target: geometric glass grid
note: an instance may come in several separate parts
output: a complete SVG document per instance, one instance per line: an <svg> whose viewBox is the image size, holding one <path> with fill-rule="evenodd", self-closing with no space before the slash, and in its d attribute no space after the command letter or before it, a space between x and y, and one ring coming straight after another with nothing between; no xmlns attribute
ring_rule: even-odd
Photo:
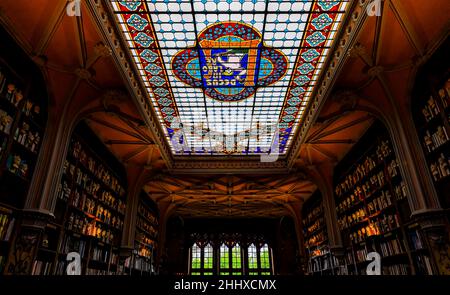
<svg viewBox="0 0 450 295"><path fill-rule="evenodd" d="M260 250L260 261L261 269L270 270L271 268L271 266L269 256L269 248L267 244L266 244L262 246Z"/></svg>
<svg viewBox="0 0 450 295"><path fill-rule="evenodd" d="M232 270L241 269L242 265L241 258L241 249L239 245L237 243L232 249Z"/></svg>
<svg viewBox="0 0 450 295"><path fill-rule="evenodd" d="M220 248L220 268L223 269L228 269L229 267L230 260L229 253L229 247L224 244L222 244Z"/></svg>
<svg viewBox="0 0 450 295"><path fill-rule="evenodd" d="M258 255L256 246L253 244L251 244L248 249L248 268L251 269L258 269L258 262L257 255Z"/></svg>
<svg viewBox="0 0 450 295"><path fill-rule="evenodd" d="M196 244L194 244L191 249L191 268L193 271L197 270L201 268L201 248Z"/></svg>
<svg viewBox="0 0 450 295"><path fill-rule="evenodd" d="M286 154L306 112L306 108L334 40L341 26L342 19L348 5L348 0L110 0L119 27L123 34L164 133L174 155L252 155L271 152L276 146L281 155Z"/></svg>
<svg viewBox="0 0 450 295"><path fill-rule="evenodd" d="M203 261L204 265L204 269L211 269L212 271L213 265L213 247L209 244L207 244L204 248L204 259Z"/></svg>

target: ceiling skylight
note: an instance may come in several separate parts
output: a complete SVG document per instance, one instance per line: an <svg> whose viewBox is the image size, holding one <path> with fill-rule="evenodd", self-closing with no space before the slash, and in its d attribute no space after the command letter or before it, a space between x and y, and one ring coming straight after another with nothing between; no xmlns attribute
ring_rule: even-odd
<svg viewBox="0 0 450 295"><path fill-rule="evenodd" d="M165 135L174 155L251 155L267 153L277 146L281 155L288 151L295 133L298 128L326 57L335 37L347 5L347 0L301 0L285 1L263 0L152 0L111 0L112 7L140 74Z"/></svg>

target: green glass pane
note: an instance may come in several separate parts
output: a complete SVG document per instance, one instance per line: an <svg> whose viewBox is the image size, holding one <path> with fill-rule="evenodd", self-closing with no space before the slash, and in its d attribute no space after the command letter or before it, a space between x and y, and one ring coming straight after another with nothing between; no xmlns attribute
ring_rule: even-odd
<svg viewBox="0 0 450 295"><path fill-rule="evenodd" d="M206 245L204 249L204 268L212 268L213 266L213 249L211 245Z"/></svg>
<svg viewBox="0 0 450 295"><path fill-rule="evenodd" d="M249 269L256 269L258 268L257 259L257 250L255 245L251 244L248 249L248 264Z"/></svg>
<svg viewBox="0 0 450 295"><path fill-rule="evenodd" d="M262 272L261 275L271 275L271 273L269 272Z"/></svg>
<svg viewBox="0 0 450 295"><path fill-rule="evenodd" d="M223 245L220 248L220 268L229 268L229 260L230 262L229 255L229 249L227 246Z"/></svg>
<svg viewBox="0 0 450 295"><path fill-rule="evenodd" d="M193 258L192 261L192 265L191 263L192 268L200 268L201 264L201 259L199 258Z"/></svg>
<svg viewBox="0 0 450 295"><path fill-rule="evenodd" d="M191 275L200 275L200 272L192 272Z"/></svg>
<svg viewBox="0 0 450 295"><path fill-rule="evenodd" d="M232 275L240 275L243 273L239 272L233 272Z"/></svg>
<svg viewBox="0 0 450 295"><path fill-rule="evenodd" d="M232 250L232 267L235 268L241 268L241 251L239 246L237 244Z"/></svg>
<svg viewBox="0 0 450 295"><path fill-rule="evenodd" d="M220 275L229 275L229 272L220 272Z"/></svg>
<svg viewBox="0 0 450 295"><path fill-rule="evenodd" d="M258 275L258 273L256 272L249 272L249 275Z"/></svg>
<svg viewBox="0 0 450 295"><path fill-rule="evenodd" d="M207 275L210 276L214 274L211 272L205 272L204 275Z"/></svg>
<svg viewBox="0 0 450 295"><path fill-rule="evenodd" d="M266 269L270 269L269 251L269 249L267 245L264 245L260 250L260 258L261 268Z"/></svg>
<svg viewBox="0 0 450 295"><path fill-rule="evenodd" d="M213 258L211 257L205 257L204 262L204 267L205 269L212 268L213 266Z"/></svg>

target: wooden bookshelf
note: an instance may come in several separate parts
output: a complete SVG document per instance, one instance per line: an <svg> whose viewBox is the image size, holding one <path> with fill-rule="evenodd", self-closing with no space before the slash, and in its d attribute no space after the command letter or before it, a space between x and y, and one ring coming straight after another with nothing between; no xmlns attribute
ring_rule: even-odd
<svg viewBox="0 0 450 295"><path fill-rule="evenodd" d="M19 75L20 69L15 68L0 56L0 273L2 273L5 266L15 224L20 210L24 207L40 150L41 140L44 134L46 122L46 96L40 85L25 72L20 72L24 75Z"/></svg>
<svg viewBox="0 0 450 295"><path fill-rule="evenodd" d="M419 137L421 141L424 154L426 158L430 173L435 185L436 191L440 199L441 204L445 209L450 209L450 195L447 193L450 188L450 87L450 71L448 70L439 79L422 86L421 91L415 104L415 120Z"/></svg>
<svg viewBox="0 0 450 295"><path fill-rule="evenodd" d="M82 127L77 128L72 137L67 155L62 169L60 184L57 191L57 202L55 212L55 222L48 225L44 235L48 237L47 246L41 244L33 268L33 274L48 274L65 275L67 263L66 259L67 253L74 251L79 253L82 259L82 274L93 275L119 274L119 248L121 240L126 204L126 191L123 179L110 166L112 159L105 158L107 154L112 157L101 143L96 141L95 135L83 123Z"/></svg>
<svg viewBox="0 0 450 295"><path fill-rule="evenodd" d="M434 274L434 269L426 246L423 242L421 231L410 226L410 211L407 199L409 193L401 174L399 164L386 130L378 120L366 133L360 141L336 168L337 175L335 190L335 199L338 224L346 250L346 263L351 274L364 274L367 265L366 256L368 252L378 251L382 258L382 273L388 275L427 274ZM421 246L420 251L416 251L418 242Z"/></svg>
<svg viewBox="0 0 450 295"><path fill-rule="evenodd" d="M303 230L305 245L305 249L308 256L308 261L307 272L311 274L328 272L332 273L334 265L330 264L332 258L328 249L328 238L324 212L322 196L319 190L316 191L305 203L302 210L303 222Z"/></svg>
<svg viewBox="0 0 450 295"><path fill-rule="evenodd" d="M141 191L136 220L135 242L133 255L125 261L125 271L132 274L135 273L143 275L150 275L153 271L153 264L155 257L157 245L158 231L158 217L156 205L152 202L147 194Z"/></svg>

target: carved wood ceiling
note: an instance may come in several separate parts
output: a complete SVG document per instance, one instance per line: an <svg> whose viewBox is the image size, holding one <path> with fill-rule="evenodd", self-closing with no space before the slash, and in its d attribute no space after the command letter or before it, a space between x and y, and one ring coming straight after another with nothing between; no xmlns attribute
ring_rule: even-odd
<svg viewBox="0 0 450 295"><path fill-rule="evenodd" d="M117 157L127 166L142 167L149 173L162 175L157 179L152 179L144 188L156 202L169 201L176 205L176 212L184 216L278 216L287 213L285 204L307 198L316 187L312 182L294 173L276 176L258 176L244 175L244 170L236 169L233 175L217 175L217 170L210 175L170 175L167 170L168 162L164 157L155 135L147 125L141 110L132 99L130 94L119 94L130 92L126 73L122 72L106 44L106 34L99 27L96 19L86 5L82 5L82 16L78 18L66 16L66 1L43 0L37 1L2 0L0 4L0 23L12 33L17 41L42 69L49 88L51 111L49 122L56 125L60 119L74 120L81 115ZM427 58L443 35L448 37L450 8L447 0L413 1L385 0L381 17L368 17L361 28L355 45L346 54L346 61L334 88L338 90L352 90L352 95L344 91L333 99L329 98L321 109L316 121L306 134L305 141L294 156L293 166L296 170L339 162L370 125L373 119L368 110L391 111L388 101L397 100L407 105L410 88L409 82L414 76L416 66ZM267 175L272 171L259 169ZM91 6L96 1L86 0Z"/></svg>
<svg viewBox="0 0 450 295"><path fill-rule="evenodd" d="M158 175L143 188L156 203L163 202L169 202L175 205L177 214L186 217L277 217L289 214L286 205L295 202L301 202L309 197L316 189L316 185L306 178L305 174L293 173L289 175L275 176L225 175L194 176L184 176Z"/></svg>

